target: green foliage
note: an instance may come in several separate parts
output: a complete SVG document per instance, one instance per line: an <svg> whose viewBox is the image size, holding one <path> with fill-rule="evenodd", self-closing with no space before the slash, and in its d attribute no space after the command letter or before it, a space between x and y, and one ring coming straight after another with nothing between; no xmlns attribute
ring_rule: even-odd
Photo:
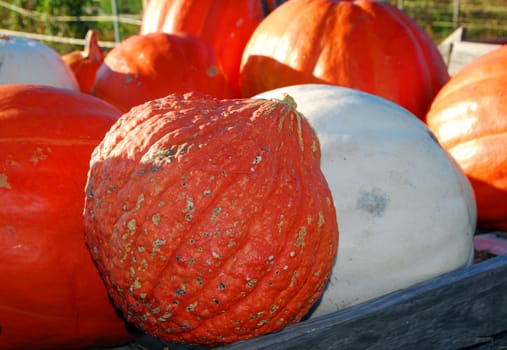
<svg viewBox="0 0 507 350"><path fill-rule="evenodd" d="M44 0L42 1L38 1L35 10L39 12L53 16L70 16L97 15L99 9L93 6L94 0ZM68 22L54 21L49 20L41 26L45 34L78 38L84 38L88 29L96 25L96 23L79 21ZM57 46L54 48L61 51L70 50L61 44L60 47Z"/></svg>
<svg viewBox="0 0 507 350"><path fill-rule="evenodd" d="M486 41L501 38L507 38L507 9L505 6L505 0L448 0L444 1L414 0L401 0L402 10L419 24L433 40L437 45L450 34L459 26L467 28L467 40L473 40ZM393 5L400 5L400 0L386 0Z"/></svg>
<svg viewBox="0 0 507 350"><path fill-rule="evenodd" d="M98 30L100 41L115 41L114 23L110 21L92 21L80 19L81 16L112 16L112 0L12 0L10 4L20 9L20 11L14 11L4 7L0 7L0 27L6 29L54 36L58 37L79 38L83 39L89 29ZM142 12L142 0L118 0L118 13L136 15L139 20ZM47 41L46 44L62 54L75 50L81 50L83 46L57 42ZM139 32L139 25L127 23L119 23L120 40ZM56 21L55 16L71 16L68 20L60 17Z"/></svg>

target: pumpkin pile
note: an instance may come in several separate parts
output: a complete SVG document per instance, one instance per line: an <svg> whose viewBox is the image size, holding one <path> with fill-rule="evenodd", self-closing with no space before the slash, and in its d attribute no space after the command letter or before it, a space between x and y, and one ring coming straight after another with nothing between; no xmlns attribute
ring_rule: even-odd
<svg viewBox="0 0 507 350"><path fill-rule="evenodd" d="M504 168L507 159L502 152L506 87L505 48L483 57L451 79L436 46L414 21L388 2L373 0L291 0L287 1L231 0L151 0L145 10L139 34L126 38L107 53L100 48L96 31L89 31L84 51L70 52L36 68L35 80L23 81L24 70L5 70L6 63L30 57L23 51L30 45L49 57L39 46L0 37L0 47L15 44L15 51L0 68L0 267L0 349L72 349L118 345L130 341L139 330L162 340L214 346L275 332L306 317L317 317L471 264L476 226L507 228ZM50 66L57 84L44 76Z"/></svg>

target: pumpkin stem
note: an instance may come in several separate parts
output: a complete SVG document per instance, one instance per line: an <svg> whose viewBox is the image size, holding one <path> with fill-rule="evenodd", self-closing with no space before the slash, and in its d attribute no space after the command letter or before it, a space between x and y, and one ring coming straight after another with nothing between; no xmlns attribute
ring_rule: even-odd
<svg viewBox="0 0 507 350"><path fill-rule="evenodd" d="M104 54L100 47L98 43L98 36L97 31L89 29L85 37L85 44L84 49L82 53L83 58L87 59L91 59L97 61L103 61Z"/></svg>
<svg viewBox="0 0 507 350"><path fill-rule="evenodd" d="M295 109L297 108L297 104L293 97L291 96L287 93L283 93L283 95L281 101L286 104Z"/></svg>

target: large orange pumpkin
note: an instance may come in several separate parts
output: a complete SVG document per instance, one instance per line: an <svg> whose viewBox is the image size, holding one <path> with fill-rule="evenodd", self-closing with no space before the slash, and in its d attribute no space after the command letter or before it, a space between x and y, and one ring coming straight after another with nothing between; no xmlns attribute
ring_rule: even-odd
<svg viewBox="0 0 507 350"><path fill-rule="evenodd" d="M507 45L504 45L476 59L460 70L442 89L436 97L427 116L427 124L434 133L443 147L447 149L460 165L469 178L475 191L478 210L478 224L483 227L507 230Z"/></svg>
<svg viewBox="0 0 507 350"><path fill-rule="evenodd" d="M262 0L151 0L143 14L141 32L143 34L160 31L171 33L186 32L199 38L212 46L216 51L224 71L235 90L235 94L239 96L239 69L242 53L247 42L257 25L282 1Z"/></svg>
<svg viewBox="0 0 507 350"><path fill-rule="evenodd" d="M74 74L79 85L80 92L90 93L94 83L96 74L104 59L105 54L100 47L98 41L98 33L93 30L90 30L86 33L84 51L73 51L66 54L62 55L63 60L70 68Z"/></svg>
<svg viewBox="0 0 507 350"><path fill-rule="evenodd" d="M92 94L109 102L125 112L132 107L154 99L162 97L172 93L183 93L196 90L220 98L232 97L232 90L212 48L207 44L192 36L184 33L172 34L158 32L154 33L136 35L129 37L109 52L97 73L95 84L92 90Z"/></svg>
<svg viewBox="0 0 507 350"><path fill-rule="evenodd" d="M386 1L366 0L341 1L331 0L291 0L278 7L257 27L244 50L241 66L241 91L245 98L265 91L284 86L307 83L324 83L354 88L383 97L402 106L423 119L433 98L441 87L449 78L446 66L435 44L414 21L396 7Z"/></svg>
<svg viewBox="0 0 507 350"><path fill-rule="evenodd" d="M322 293L337 252L338 235L335 210L328 185L320 169L320 148L316 134L302 115L298 114L290 102L242 99L220 100L194 93L183 95L172 95L136 107L120 118L93 153L87 187L85 211L85 227L87 242L113 298L129 320L147 332L162 339L205 344L226 343L277 330L302 318Z"/></svg>
<svg viewBox="0 0 507 350"><path fill-rule="evenodd" d="M67 89L29 85L0 85L0 297L0 349L78 349L95 346L111 346L125 342L131 337L124 322L115 309L85 244L83 226L84 190L91 152L120 114L118 110L94 97Z"/></svg>

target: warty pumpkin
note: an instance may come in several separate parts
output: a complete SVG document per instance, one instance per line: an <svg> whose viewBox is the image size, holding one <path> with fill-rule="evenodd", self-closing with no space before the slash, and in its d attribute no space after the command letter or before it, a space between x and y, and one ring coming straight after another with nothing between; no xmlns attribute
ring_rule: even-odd
<svg viewBox="0 0 507 350"><path fill-rule="evenodd" d="M337 1L333 0L291 0L278 7L255 29L244 50L240 71L241 96L248 97L269 90L289 85L309 83L323 83L353 88L383 97L402 106L423 120L435 94L449 78L446 65L436 46L428 35L408 16L389 2L372 0Z"/></svg>
<svg viewBox="0 0 507 350"><path fill-rule="evenodd" d="M484 228L507 230L507 114L507 44L477 58L456 73L435 98L427 115L426 122L444 148L448 150L470 179L475 192L478 210L478 225Z"/></svg>
<svg viewBox="0 0 507 350"><path fill-rule="evenodd" d="M141 31L144 34L161 31L169 33L185 32L199 38L213 47L228 79L231 83L235 94L239 98L239 68L243 51L248 40L259 23L277 6L284 1L261 0L151 0L143 13Z"/></svg>
<svg viewBox="0 0 507 350"><path fill-rule="evenodd" d="M71 90L39 85L0 85L0 315L0 350L27 349L80 349L88 347L112 346L122 344L132 338L125 322L114 307L85 243L83 225L84 190L91 152L120 114L117 109L94 97Z"/></svg>
<svg viewBox="0 0 507 350"><path fill-rule="evenodd" d="M171 93L183 93L191 91L199 91L220 98L232 97L232 91L213 50L209 45L186 33L170 34L158 32L154 33L135 35L127 38L107 54L103 63L97 72L95 84L92 90L92 94L114 105L124 112L135 106L151 100L165 96Z"/></svg>
<svg viewBox="0 0 507 350"><path fill-rule="evenodd" d="M338 235L336 215L328 185L320 169L320 152L318 139L306 120L290 102L241 99L219 100L195 92L183 95L175 94L137 106L120 118L93 153L86 191L85 218L86 240L114 301L129 320L148 333L164 340L202 344L227 343L274 331L301 319L321 294L330 272L337 250Z"/></svg>
<svg viewBox="0 0 507 350"><path fill-rule="evenodd" d="M258 98L276 98L288 92L297 101L299 110L305 115L320 139L322 154L322 170L331 188L340 228L340 246L330 281L320 302L310 317L322 315L411 285L449 271L466 266L472 262L474 253L472 237L476 226L476 206L471 186L463 172L446 151L439 145L434 136L420 120L403 108L382 98L353 89L322 84L305 84L281 88L260 94Z"/></svg>
<svg viewBox="0 0 507 350"><path fill-rule="evenodd" d="M56 51L39 41L22 37L10 35L0 35L0 84L40 84L69 89L74 90L79 90L78 84L74 75L70 69Z"/></svg>
<svg viewBox="0 0 507 350"><path fill-rule="evenodd" d="M86 35L84 48L83 50L73 51L63 55L62 56L63 61L67 64L74 74L78 83L80 91L86 93L90 93L94 83L96 74L104 59L105 54L100 47L98 41L98 33L93 30L89 30Z"/></svg>

